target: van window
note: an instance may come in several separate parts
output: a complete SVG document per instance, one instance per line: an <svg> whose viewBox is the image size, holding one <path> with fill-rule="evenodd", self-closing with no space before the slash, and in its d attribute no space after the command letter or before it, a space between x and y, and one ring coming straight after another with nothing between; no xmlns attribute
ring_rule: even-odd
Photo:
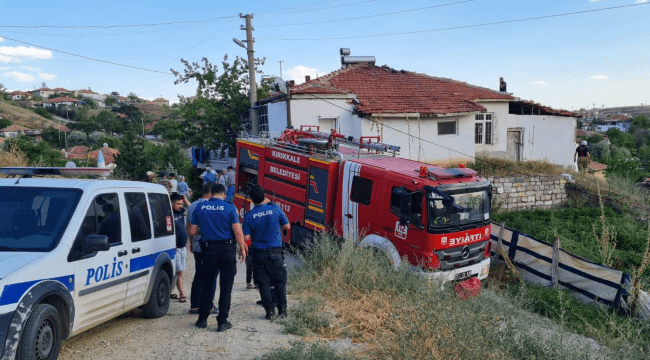
<svg viewBox="0 0 650 360"><path fill-rule="evenodd" d="M174 233L173 224L173 217L169 197L167 194L159 194L149 193L149 202L150 202L153 220L154 232L154 237L168 236Z"/></svg>
<svg viewBox="0 0 650 360"><path fill-rule="evenodd" d="M76 208L82 193L79 189L25 187L12 186L10 187L0 187L0 251L50 251L57 246Z"/></svg>
<svg viewBox="0 0 650 360"><path fill-rule="evenodd" d="M150 239L152 235L149 214L149 208L147 203L145 193L124 193L125 197L128 214L132 242L136 242Z"/></svg>
<svg viewBox="0 0 650 360"><path fill-rule="evenodd" d="M414 224L421 224L423 204L422 203L423 197L423 193L419 191L415 191L410 193L409 207L409 221ZM390 210L396 216L400 217L401 198L400 193L396 191L400 187L393 187L391 195Z"/></svg>
<svg viewBox="0 0 650 360"><path fill-rule="evenodd" d="M85 237L89 235L104 235L108 237L109 245L113 246L122 244L121 231L121 222L118 195L115 193L97 195L91 203L86 213L76 237L68 259L70 261L74 261L86 257L93 253L83 251L82 247Z"/></svg>
<svg viewBox="0 0 650 360"><path fill-rule="evenodd" d="M351 192L350 197L351 201L365 205L369 205L370 203L372 192L373 181L356 175L353 179Z"/></svg>

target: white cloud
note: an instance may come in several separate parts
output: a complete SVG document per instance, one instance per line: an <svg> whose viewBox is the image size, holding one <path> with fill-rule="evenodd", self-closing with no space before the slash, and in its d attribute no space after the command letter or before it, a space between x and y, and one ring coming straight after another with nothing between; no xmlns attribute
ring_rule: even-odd
<svg viewBox="0 0 650 360"><path fill-rule="evenodd" d="M38 71L38 76L39 76L41 80L45 80L47 81L55 79L57 76L54 74L50 74L39 72Z"/></svg>
<svg viewBox="0 0 650 360"><path fill-rule="evenodd" d="M540 81L531 81L530 83L531 85L542 86L546 85L547 83L543 81L539 80Z"/></svg>
<svg viewBox="0 0 650 360"><path fill-rule="evenodd" d="M3 73L1 77L6 78L14 79L15 81L22 82L32 82L36 79L33 75L24 73L21 73L17 71L10 71L12 72L7 72Z"/></svg>
<svg viewBox="0 0 650 360"><path fill-rule="evenodd" d="M0 38L0 42L4 41L4 40L1 36Z"/></svg>
<svg viewBox="0 0 650 360"><path fill-rule="evenodd" d="M34 72L39 72L42 70L39 68L35 68L28 66L20 66L20 68L26 70Z"/></svg>
<svg viewBox="0 0 650 360"><path fill-rule="evenodd" d="M600 74L602 75L593 75L588 77L589 79L598 80L608 80L609 78L609 76L608 75L604 75Z"/></svg>
<svg viewBox="0 0 650 360"><path fill-rule="evenodd" d="M647 0L638 0L634 3L637 4L647 3L649 1Z"/></svg>
<svg viewBox="0 0 650 360"><path fill-rule="evenodd" d="M52 57L52 52L48 50L43 50L32 47L19 46L17 47L0 46L0 62L20 62L20 58L35 59L48 59Z"/></svg>
<svg viewBox="0 0 650 360"><path fill-rule="evenodd" d="M5 71L9 70L9 68L0 66L0 71Z"/></svg>
<svg viewBox="0 0 650 360"><path fill-rule="evenodd" d="M316 77L318 70L317 68L310 68L300 65L299 65L285 71L286 75L284 75L285 79L290 80L295 80L296 84L300 84L304 82L306 75L310 75L312 79Z"/></svg>

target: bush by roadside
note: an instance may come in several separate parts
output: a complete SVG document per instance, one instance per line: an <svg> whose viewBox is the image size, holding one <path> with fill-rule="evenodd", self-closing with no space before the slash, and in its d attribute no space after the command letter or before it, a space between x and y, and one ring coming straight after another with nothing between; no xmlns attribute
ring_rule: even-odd
<svg viewBox="0 0 650 360"><path fill-rule="evenodd" d="M341 246L324 235L304 258L305 265L290 274L290 292L302 300L301 306L290 309L290 316L285 322L287 331L322 340L348 338L365 345L367 356L371 358L400 359L488 359L551 358L556 359L635 358L644 357L649 349L629 334L610 348L602 347L556 323L544 323L528 310L534 307L529 294L522 291L505 291L495 286L474 299L462 300L446 286L442 288L403 267L395 272L386 260L374 252L356 248L348 241ZM568 311L561 307L557 311L562 312Z"/></svg>

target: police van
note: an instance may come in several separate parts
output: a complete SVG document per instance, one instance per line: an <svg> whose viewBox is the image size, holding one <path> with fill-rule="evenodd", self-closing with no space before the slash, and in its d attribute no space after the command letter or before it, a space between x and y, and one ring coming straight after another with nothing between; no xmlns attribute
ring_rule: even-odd
<svg viewBox="0 0 650 360"><path fill-rule="evenodd" d="M175 278L175 241L173 216L168 192L162 185L140 182L105 180L56 178L35 178L34 175L105 175L106 169L96 168L1 168L0 172L14 177L0 179L0 359L57 359L62 341L138 307L145 318L163 317L169 308L170 294Z"/></svg>

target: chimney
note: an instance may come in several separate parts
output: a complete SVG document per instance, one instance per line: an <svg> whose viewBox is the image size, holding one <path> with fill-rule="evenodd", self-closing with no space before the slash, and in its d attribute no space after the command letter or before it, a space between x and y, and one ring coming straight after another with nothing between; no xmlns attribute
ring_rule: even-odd
<svg viewBox="0 0 650 360"><path fill-rule="evenodd" d="M290 80L289 83L289 85L291 88L295 86L295 82L294 80Z"/></svg>
<svg viewBox="0 0 650 360"><path fill-rule="evenodd" d="M310 75L305 75L305 83L309 83L310 81Z"/></svg>

